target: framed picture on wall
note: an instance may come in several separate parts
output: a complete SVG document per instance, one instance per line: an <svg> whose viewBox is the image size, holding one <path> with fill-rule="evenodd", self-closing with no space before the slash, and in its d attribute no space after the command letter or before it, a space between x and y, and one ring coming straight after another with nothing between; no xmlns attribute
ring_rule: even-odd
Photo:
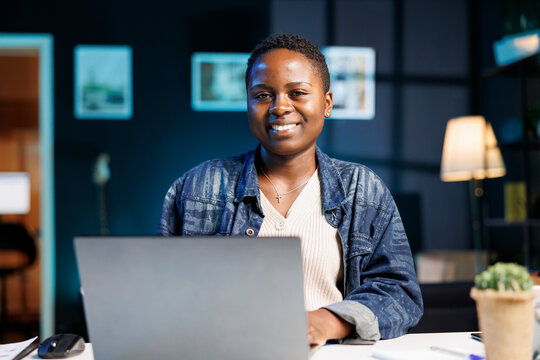
<svg viewBox="0 0 540 360"><path fill-rule="evenodd" d="M75 47L74 56L74 114L77 119L130 119L132 115L132 50L130 46L111 46L81 45Z"/></svg>
<svg viewBox="0 0 540 360"><path fill-rule="evenodd" d="M329 69L331 80L331 89L333 93L333 102L332 119L371 120L375 115L375 52L373 48L361 47L347 47L331 46L323 49Z"/></svg>
<svg viewBox="0 0 540 360"><path fill-rule="evenodd" d="M248 53L194 53L191 58L192 89L191 102L193 110L200 111L246 111L246 103L245 72L247 68Z"/></svg>

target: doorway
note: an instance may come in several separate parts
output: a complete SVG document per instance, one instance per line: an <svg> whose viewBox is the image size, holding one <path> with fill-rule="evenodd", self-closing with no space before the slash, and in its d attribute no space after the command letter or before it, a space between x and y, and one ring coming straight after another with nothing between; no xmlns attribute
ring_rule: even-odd
<svg viewBox="0 0 540 360"><path fill-rule="evenodd" d="M2 156L0 160L0 171L23 171L30 174L31 192L31 211L26 215L15 215L10 219L7 214L4 219L23 223L36 242L38 253L37 268L29 269L24 275L22 291L15 289L17 284L8 284L14 291L8 292L8 310L29 317L36 316L39 320L39 333L42 339L54 334L54 295L55 291L54 250L54 160L53 155L54 127L53 58L53 37L48 34L12 34L0 33L0 78L0 122L0 144ZM17 300L17 293L22 294Z"/></svg>

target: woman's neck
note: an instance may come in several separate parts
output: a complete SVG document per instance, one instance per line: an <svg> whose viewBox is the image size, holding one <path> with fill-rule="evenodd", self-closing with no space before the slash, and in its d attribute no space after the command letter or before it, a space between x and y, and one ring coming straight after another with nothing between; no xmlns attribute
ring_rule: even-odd
<svg viewBox="0 0 540 360"><path fill-rule="evenodd" d="M295 200L316 170L316 166L315 145L313 147L304 152L289 156L283 156L270 153L261 146L260 156L258 156L258 178L260 189L273 206L282 216L286 217L291 206Z"/></svg>
<svg viewBox="0 0 540 360"><path fill-rule="evenodd" d="M309 149L301 153L290 156L285 156L273 154L261 147L260 158L260 165L263 169L272 179L285 184L288 183L297 183L299 179L305 179L307 175L309 178L315 171L317 166L315 152L315 147Z"/></svg>

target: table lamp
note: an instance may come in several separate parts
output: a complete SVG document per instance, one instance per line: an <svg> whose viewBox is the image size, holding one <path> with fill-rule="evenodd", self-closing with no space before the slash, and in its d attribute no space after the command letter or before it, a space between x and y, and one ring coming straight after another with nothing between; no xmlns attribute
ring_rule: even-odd
<svg viewBox="0 0 540 360"><path fill-rule="evenodd" d="M482 179L501 177L507 173L496 138L491 125L481 116L466 116L452 119L448 121L445 134L441 164L440 178L445 182L458 181L470 181L471 203L474 244L476 255L476 269L477 273L483 270L484 265L480 257L482 238L481 198L483 194Z"/></svg>

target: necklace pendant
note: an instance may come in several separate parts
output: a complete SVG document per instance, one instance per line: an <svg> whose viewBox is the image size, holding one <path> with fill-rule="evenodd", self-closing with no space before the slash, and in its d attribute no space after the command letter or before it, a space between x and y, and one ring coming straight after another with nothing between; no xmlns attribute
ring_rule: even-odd
<svg viewBox="0 0 540 360"><path fill-rule="evenodd" d="M279 194L277 194L276 198L278 202L279 204L280 202L280 200L282 196Z"/></svg>

